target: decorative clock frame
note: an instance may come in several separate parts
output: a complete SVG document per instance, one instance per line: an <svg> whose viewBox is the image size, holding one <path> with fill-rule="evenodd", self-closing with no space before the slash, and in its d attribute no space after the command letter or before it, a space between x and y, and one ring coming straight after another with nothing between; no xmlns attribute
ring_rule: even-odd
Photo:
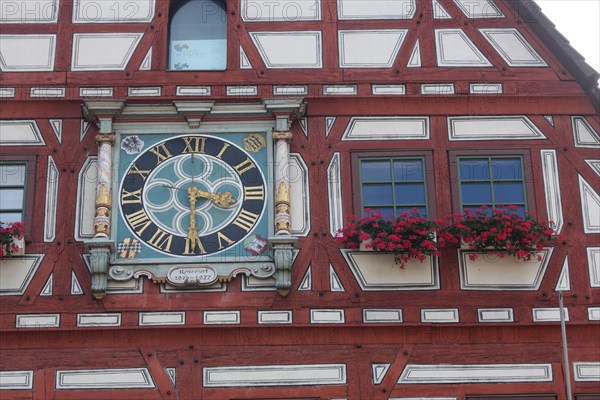
<svg viewBox="0 0 600 400"><path fill-rule="evenodd" d="M176 286L206 286L218 281L229 281L240 274L260 278L274 277L279 294L288 295L291 284L291 269L296 238L291 235L291 222L289 168L290 156L289 144L292 139L290 128L293 121L303 115L305 106L302 99L283 99L247 104L217 104L213 102L174 102L170 104L127 104L121 101L87 101L83 108L86 119L95 122L99 129L96 139L99 146L94 225L95 237L84 243L88 252L92 277L92 292L95 298L102 299L106 293L108 280L124 281L145 276L157 283L167 282ZM206 154L196 151L190 152L211 160L217 160L227 150L243 155L240 145L241 133L247 152L265 145L266 165L262 169L266 191L264 198L265 206L260 218L249 223L244 218L243 205L258 207L261 203L251 200L240 205L228 224L230 234L241 234L236 239L243 240L262 224L262 232L266 234L267 252L253 255L252 259L240 259L227 254L226 248L243 245L215 229L219 247L211 251L197 250L194 256L180 251L179 257L171 257L166 247L173 240L196 246L195 230L190 229L186 237L172 235L157 228L154 235L140 231L145 225L133 224L119 211L143 214L144 222L151 220L145 216L141 198L131 195L132 187L124 188L122 175L118 180L113 177L113 171L133 171L132 175L140 175L130 157L124 156L120 167L120 147L128 154L138 154L136 160L151 151L156 155L158 163L165 160L164 143L174 143L171 150L181 151L182 141L203 138L221 143L221 150ZM178 180L186 186L164 185L188 191L190 206L198 199L208 202L218 202L216 193L196 187L201 185L192 181ZM222 162L223 168L234 171L231 180L242 182L247 166L258 167L251 163L252 157L247 160ZM140 241L162 254L168 254L163 257L136 258L129 255L141 247ZM124 245L124 224L133 235ZM183 152L173 157L181 164L189 161L183 160ZM142 150L144 137L149 138L151 145ZM231 205L231 201L218 204L224 209ZM157 235L162 237L162 248L157 246ZM241 188L232 197L242 199ZM138 182L137 190L142 190L145 182ZM147 169L142 177L148 177L152 169ZM122 256L125 244L130 252ZM237 145L228 139L237 139ZM194 216L188 225L194 225ZM269 233L264 230L265 220ZM127 204L127 200L136 204Z"/></svg>

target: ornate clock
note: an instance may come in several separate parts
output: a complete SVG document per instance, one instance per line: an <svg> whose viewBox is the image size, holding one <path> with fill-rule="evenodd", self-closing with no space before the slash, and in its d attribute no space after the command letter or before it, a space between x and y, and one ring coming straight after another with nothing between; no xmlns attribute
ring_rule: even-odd
<svg viewBox="0 0 600 400"><path fill-rule="evenodd" d="M215 136L207 135L189 135L170 137L158 135L131 136L123 138L121 145L120 173L121 181L116 198L119 210L117 250L120 259L177 257L192 260L199 258L230 260L242 257L260 256L266 248L266 239L269 235L269 223L266 214L268 195L265 175L268 159L265 139L262 134L228 135Z"/></svg>

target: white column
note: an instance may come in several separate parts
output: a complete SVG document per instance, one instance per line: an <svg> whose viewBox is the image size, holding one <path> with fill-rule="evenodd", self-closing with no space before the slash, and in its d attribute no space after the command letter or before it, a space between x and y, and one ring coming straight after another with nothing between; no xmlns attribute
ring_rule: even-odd
<svg viewBox="0 0 600 400"><path fill-rule="evenodd" d="M110 234L110 229L111 225L110 221L112 188L112 148L116 135L112 134L101 134L96 136L96 141L99 146L98 159L98 168L96 188L94 227L95 234L94 238L108 238Z"/></svg>
<svg viewBox="0 0 600 400"><path fill-rule="evenodd" d="M292 135L290 131L278 131L274 130L272 134L275 145L275 235L281 235L290 236L291 232L290 190L289 168L290 150L290 142Z"/></svg>

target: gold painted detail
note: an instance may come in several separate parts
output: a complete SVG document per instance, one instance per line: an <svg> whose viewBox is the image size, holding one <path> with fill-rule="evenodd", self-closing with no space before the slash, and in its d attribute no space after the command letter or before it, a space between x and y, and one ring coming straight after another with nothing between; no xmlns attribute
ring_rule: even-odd
<svg viewBox="0 0 600 400"><path fill-rule="evenodd" d="M107 207L101 206L96 208L95 216L94 221L94 231L95 235L104 235L108 236L110 232L110 211Z"/></svg>
<svg viewBox="0 0 600 400"><path fill-rule="evenodd" d="M263 135L254 133L249 135L245 138L243 140L244 145L244 149L251 152L258 152L266 147L266 141Z"/></svg>
<svg viewBox="0 0 600 400"><path fill-rule="evenodd" d="M272 137L274 141L283 140L288 140L288 141L292 139L292 133L289 131L281 131L273 130L272 133Z"/></svg>
<svg viewBox="0 0 600 400"><path fill-rule="evenodd" d="M284 203L285 204L289 204L290 202L290 197L288 187L286 183L287 182L281 181L278 186L276 194L276 204Z"/></svg>
<svg viewBox="0 0 600 400"><path fill-rule="evenodd" d="M96 207L106 207L110 209L111 205L110 191L108 187L105 183L101 183L98 187L95 202Z"/></svg>
<svg viewBox="0 0 600 400"><path fill-rule="evenodd" d="M136 257L142 250L141 245L138 239L130 238L128 237L123 239L123 241L117 245L117 250L119 253L119 257L126 259L132 259Z"/></svg>
<svg viewBox="0 0 600 400"><path fill-rule="evenodd" d="M114 133L110 133L108 134L100 134L96 135L95 140L97 144L107 143L112 144L116 141L115 140L116 135Z"/></svg>

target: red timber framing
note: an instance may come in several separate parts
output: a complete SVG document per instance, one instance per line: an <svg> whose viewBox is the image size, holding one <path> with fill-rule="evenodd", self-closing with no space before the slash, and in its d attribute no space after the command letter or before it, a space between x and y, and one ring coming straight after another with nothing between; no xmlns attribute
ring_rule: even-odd
<svg viewBox="0 0 600 400"><path fill-rule="evenodd" d="M451 18L435 19L431 0L415 0L415 12L409 18L341 18L341 1L317 0L320 18L296 21L244 21L244 1L227 0L227 69L223 71L167 71L169 0L150 1L155 11L146 22L73 23L74 0L59 0L57 23L2 23L2 36L57 35L53 66L44 71L31 71L15 62L1 72L0 122L3 134L20 133L13 143L0 137L0 155L35 157L35 181L26 256L0 260L0 399L409 399L567 398L557 289L563 289L571 383L575 399L600 399L600 237L595 213L600 207L600 121L596 80L584 64L564 58L573 51L528 1L493 0L504 18L469 18L453 0L436 0ZM240 275L209 290L166 290L164 284L143 277L133 286L109 289L101 301L93 298L85 227L92 224L96 180L97 134L102 133L100 121L83 114L82 108L90 102L123 102L124 107L174 107L174 103L213 103L219 106L262 105L266 99L300 98L306 110L291 122L290 151L302 178L292 182L291 207L302 207L306 222L293 233L297 241L288 296L279 295L272 280L253 282ZM528 203L543 221L558 216L565 241L554 247L530 282L511 289L512 282L489 283L479 275L469 282L459 248L447 248L431 268L432 278L418 287L398 281L409 273L390 265L382 281L361 280L362 266L333 237L346 215L356 213L357 176L351 160L358 154L431 154L427 174L434 218L454 213L456 174L451 164L451 154L513 152L527 155L526 182L533 190ZM179 112L145 113L142 117L118 112L110 121L117 135L144 134L143 129L176 129L178 134L203 132L206 126L246 124L274 124L281 115L223 116L211 111L201 117L198 129ZM74 34L100 35L114 32L141 34L121 70L74 71ZM346 68L340 65L340 31L370 31L407 30L401 45L385 67ZM320 32L321 68L294 68L291 63L273 68L253 39L252 33ZM461 30L490 65L485 67L440 67L435 30ZM481 30L515 28L547 66L515 67L488 41ZM407 140L403 120L416 118L424 129ZM498 93L475 93L472 84L502 85ZM464 136L451 122L457 120L478 124ZM503 118L514 124L504 132L486 136ZM407 67L418 40L421 67ZM182 97L181 88L210 88L206 93ZM86 89L106 89L106 96L84 96ZM153 88L149 95L136 97L134 88ZM252 68L240 68L240 47ZM453 92L435 92L440 84L453 85ZM212 312L227 316L211 325ZM150 69L141 67L151 49ZM298 91L293 95L278 91L282 86ZM276 322L262 318L269 312L277 314ZM248 87L252 92L231 92L231 88ZM81 211L91 203L92 216ZM392 92L377 92L378 85Z"/></svg>

